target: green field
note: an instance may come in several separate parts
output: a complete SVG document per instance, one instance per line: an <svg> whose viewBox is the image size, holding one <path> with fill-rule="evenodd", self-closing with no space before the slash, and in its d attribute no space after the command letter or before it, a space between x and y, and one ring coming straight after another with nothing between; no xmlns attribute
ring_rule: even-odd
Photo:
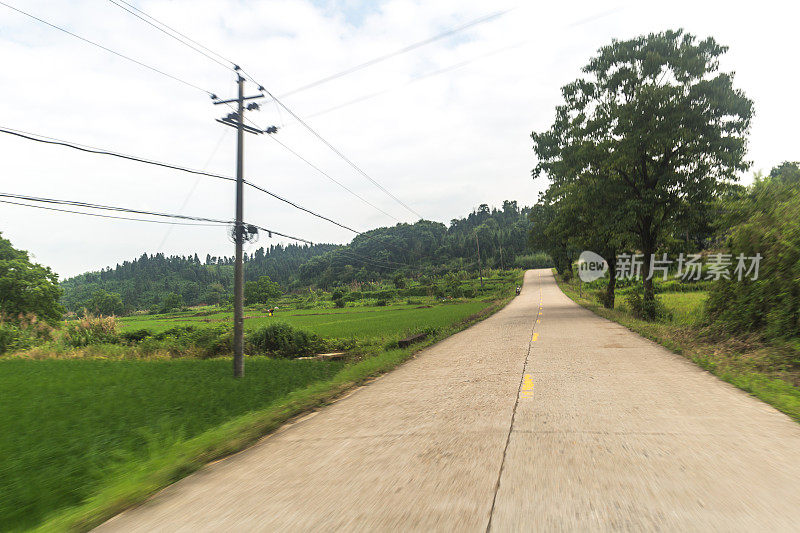
<svg viewBox="0 0 800 533"><path fill-rule="evenodd" d="M360 307L339 309L323 308L304 310L278 310L272 317L260 310L246 310L245 329L253 329L277 322L284 322L294 327L308 331L325 338L387 339L397 338L427 328L441 328L464 319L486 307L489 303L482 301L469 300L433 304L424 306L403 304L380 307ZM124 329L149 329L157 333L179 325L232 324L232 313L220 312L208 315L194 316L192 311L168 316L138 316L122 318L120 322Z"/></svg>
<svg viewBox="0 0 800 533"><path fill-rule="evenodd" d="M194 333L220 331L224 339L232 322L231 312L217 307L194 308L166 315L139 315L115 319L76 319L56 332L52 341L0 358L0 530L28 530L45 524L47 530L86 529L209 461L242 448L295 414L322 404L342 391L399 364L426 343L435 342L459 330L512 293L521 276L520 271L489 279L481 291L477 280L470 280L477 298L437 298L430 296L396 299L379 306L376 299L348 302L345 308L336 308L330 299L320 298L312 302L288 295L271 318L264 307L247 308L245 326L252 336L269 324L284 323L320 339L319 347L341 347L349 352L347 361L297 360L298 353L287 353L285 358L247 357L245 379L234 380L229 352L192 351L191 344L177 342L169 331L181 331L175 326L195 326ZM89 344L69 344L69 331L72 326L89 328L93 321L113 329L105 333L93 330ZM396 349L396 340L422 330L429 333L428 339L416 347ZM149 343L157 348L151 356L143 347ZM133 342L125 333L144 334Z"/></svg>
<svg viewBox="0 0 800 533"><path fill-rule="evenodd" d="M33 361L18 359L0 360L0 459L0 530L31 529L51 512L79 504L96 491L116 471L129 469L170 446L193 437L236 416L265 407L275 400L317 381L329 379L345 365L340 362L248 358L246 377L240 381L231 378L231 359L154 361L53 360Z"/></svg>

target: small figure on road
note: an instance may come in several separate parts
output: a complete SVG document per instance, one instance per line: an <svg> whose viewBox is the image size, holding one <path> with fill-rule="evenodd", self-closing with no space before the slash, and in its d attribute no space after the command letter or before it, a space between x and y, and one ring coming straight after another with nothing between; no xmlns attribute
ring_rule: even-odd
<svg viewBox="0 0 800 533"><path fill-rule="evenodd" d="M518 286L516 288L516 295L519 295L521 292L521 288L522 287Z"/></svg>

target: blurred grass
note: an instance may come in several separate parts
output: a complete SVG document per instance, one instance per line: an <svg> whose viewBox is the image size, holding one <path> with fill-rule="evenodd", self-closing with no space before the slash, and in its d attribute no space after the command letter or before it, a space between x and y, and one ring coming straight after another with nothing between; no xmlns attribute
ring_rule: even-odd
<svg viewBox="0 0 800 533"><path fill-rule="evenodd" d="M0 428L0 518L2 529L29 529L54 510L81 503L114 471L125 468L236 416L263 408L276 399L316 381L328 380L343 367L343 363L308 360L272 360L264 358L247 358L247 375L241 380L233 379L230 360L118 361L88 360L34 360L12 359L0 361Z"/></svg>

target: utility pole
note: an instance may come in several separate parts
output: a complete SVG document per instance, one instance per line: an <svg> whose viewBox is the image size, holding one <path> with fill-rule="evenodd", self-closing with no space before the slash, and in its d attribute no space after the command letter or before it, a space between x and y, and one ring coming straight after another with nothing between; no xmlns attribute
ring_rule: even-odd
<svg viewBox="0 0 800 533"><path fill-rule="evenodd" d="M479 243L477 232L477 229L475 232L475 236L477 251L478 260L479 272L480 282L481 288L483 288L482 269L480 252Z"/></svg>
<svg viewBox="0 0 800 533"><path fill-rule="evenodd" d="M263 87L258 87L261 94L252 96L244 96L244 85L245 79L241 75L239 67L236 65L238 95L235 99L219 100L215 95L211 95L215 105L237 103L237 111L229 114L224 118L216 121L237 129L237 162L235 220L232 235L235 245L234 286L234 315L233 364L234 377L239 378L244 376L243 342L244 338L244 313L243 309L244 295L243 244L257 235L257 228L252 225L245 225L243 212L244 166L244 132L256 134L267 133L271 134L277 132L277 128L272 126L263 131L245 124L244 114L246 110L256 110L260 108L256 102L248 104L245 109L244 100L263 98Z"/></svg>

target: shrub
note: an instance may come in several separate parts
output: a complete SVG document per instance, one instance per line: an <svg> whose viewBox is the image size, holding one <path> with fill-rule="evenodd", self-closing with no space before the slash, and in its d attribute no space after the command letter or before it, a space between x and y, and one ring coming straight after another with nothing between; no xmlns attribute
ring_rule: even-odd
<svg viewBox="0 0 800 533"><path fill-rule="evenodd" d="M254 353L285 357L295 357L312 354L323 345L321 340L314 335L304 331L296 329L285 323L278 322L249 333L246 338L249 346Z"/></svg>
<svg viewBox="0 0 800 533"><path fill-rule="evenodd" d="M36 340L35 337L25 330L16 325L6 322L0 322L0 354L25 349L33 346Z"/></svg>
<svg viewBox="0 0 800 533"><path fill-rule="evenodd" d="M94 344L113 344L120 341L120 337L118 333L118 325L115 317L96 317L88 313L87 315L77 320L65 322L64 330L62 339L65 345L76 347L82 347Z"/></svg>
<svg viewBox="0 0 800 533"><path fill-rule="evenodd" d="M613 302L612 297L614 295L609 295L608 290L593 290L593 296L606 308L613 308L612 303Z"/></svg>
<svg viewBox="0 0 800 533"><path fill-rule="evenodd" d="M377 307L378 306L387 306L388 302L384 299L381 299L376 302Z"/></svg>
<svg viewBox="0 0 800 533"><path fill-rule="evenodd" d="M432 292L432 287L426 286L417 286L413 287L410 287L398 292L400 295L408 297L420 297L429 296Z"/></svg>
<svg viewBox="0 0 800 533"><path fill-rule="evenodd" d="M332 292L331 297L332 301L340 300L344 298L346 294L346 291L342 289L337 289Z"/></svg>
<svg viewBox="0 0 800 533"><path fill-rule="evenodd" d="M344 308L346 304L344 298L337 298L333 300L334 306L337 308Z"/></svg>
<svg viewBox="0 0 800 533"><path fill-rule="evenodd" d="M379 300L390 300L395 299L398 295L398 291L393 289L389 290L373 291L370 296Z"/></svg>
<svg viewBox="0 0 800 533"><path fill-rule="evenodd" d="M146 329L141 329L124 331L119 335L121 339L125 342L130 343L138 343L150 336L154 336L152 330Z"/></svg>
<svg viewBox="0 0 800 533"><path fill-rule="evenodd" d="M729 333L738 334L754 333L768 340L783 340L800 337L800 214L800 169L797 163L785 163L772 170L770 176L756 181L741 198L735 201L729 210L739 218L727 232L728 253L732 256L731 279L714 281L706 306L706 318L713 325ZM746 258L761 255L758 279L752 279L755 273L743 274L741 281L735 273L739 254ZM749 260L744 266L750 266Z"/></svg>
<svg viewBox="0 0 800 533"><path fill-rule="evenodd" d="M651 301L644 300L641 289L629 292L631 293L625 298L632 315L636 318L649 321L662 320L671 320L672 316L665 306L657 297Z"/></svg>

